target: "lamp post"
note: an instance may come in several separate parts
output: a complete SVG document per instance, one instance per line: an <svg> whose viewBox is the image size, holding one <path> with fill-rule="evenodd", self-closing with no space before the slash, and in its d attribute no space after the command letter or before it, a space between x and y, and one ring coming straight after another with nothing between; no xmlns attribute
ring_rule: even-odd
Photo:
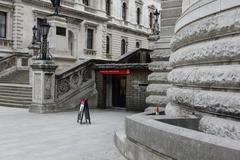
<svg viewBox="0 0 240 160"><path fill-rule="evenodd" d="M154 24L153 33L155 35L159 35L160 31L160 27L158 22L160 14L160 13L161 12L156 9L155 13L154 11L155 20Z"/></svg>
<svg viewBox="0 0 240 160"><path fill-rule="evenodd" d="M40 59L42 60L46 60L49 59L48 52L48 43L47 39L50 27L51 27L47 21L47 19L44 19L43 23L40 25L42 33L42 40L41 51L41 55Z"/></svg>

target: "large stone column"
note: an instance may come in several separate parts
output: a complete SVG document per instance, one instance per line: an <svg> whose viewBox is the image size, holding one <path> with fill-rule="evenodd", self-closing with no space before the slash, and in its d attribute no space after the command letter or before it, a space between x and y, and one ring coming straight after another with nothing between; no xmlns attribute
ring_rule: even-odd
<svg viewBox="0 0 240 160"><path fill-rule="evenodd" d="M154 43L153 50L154 50L151 54L152 63L149 64L149 69L154 72L153 73L149 75L148 79L149 83L149 86L147 87L147 91L149 95L146 99L146 103L151 107L155 107L157 106L161 107L165 107L166 105L169 101L166 95L166 91L170 86L167 79L168 74L170 70L169 63L169 57L171 53L170 47L170 43L171 39L174 34L174 28L176 21L181 14L181 1L183 0L167 0L165 1L161 1L161 8L162 6L161 15L161 25L160 27L161 31L159 37L157 36L150 36L150 39L155 40L156 40L155 45Z"/></svg>
<svg viewBox="0 0 240 160"><path fill-rule="evenodd" d="M29 109L29 112L44 113L54 112L58 110L57 109L54 99L55 100L54 94L55 92L55 71L57 67L57 66L53 61L49 60L35 60L33 64L31 65L33 77L32 88L32 103Z"/></svg>
<svg viewBox="0 0 240 160"><path fill-rule="evenodd" d="M166 112L167 115L176 116L188 114L194 114L201 117L200 124L200 130L207 133L237 140L240 140L240 85L240 34L240 1L208 0L202 1L198 0L184 0L183 7L185 11L177 23L175 29L176 34L171 44L173 53L170 58L170 63L173 68L169 75L169 81L173 84L172 88L168 90L168 96L172 102L167 105Z"/></svg>

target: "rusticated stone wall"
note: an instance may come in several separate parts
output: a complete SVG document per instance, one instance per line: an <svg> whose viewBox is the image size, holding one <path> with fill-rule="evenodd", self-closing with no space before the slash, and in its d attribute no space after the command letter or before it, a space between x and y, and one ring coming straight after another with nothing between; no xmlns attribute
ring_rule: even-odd
<svg viewBox="0 0 240 160"><path fill-rule="evenodd" d="M169 66L169 57L171 53L170 47L170 43L171 39L174 34L174 27L176 22L178 18L181 14L181 10L182 0L162 0L161 3L162 10L161 11L161 23L160 29L161 31L159 37L160 37L155 43L153 46L153 50L154 50L151 54L152 63L149 64L149 69L154 73L151 73L148 77L149 84L147 88L147 91L149 95L146 99L146 103L147 103L149 107L154 107L158 106L161 107L165 107L169 100L166 95L167 90L170 86L167 79L168 75L169 72L171 68ZM154 40L154 39L158 36L153 36L149 38Z"/></svg>
<svg viewBox="0 0 240 160"><path fill-rule="evenodd" d="M168 90L167 94L171 102L166 106L166 115L176 116L188 114L194 114L201 117L200 124L200 130L207 133L238 140L240 140L240 64L239 66L240 59L240 1L226 0L206 0L204 1L197 1L188 7L177 23L175 29L175 35L172 41L171 46L173 52L170 58L170 65L173 69L169 74L168 79L174 86Z"/></svg>

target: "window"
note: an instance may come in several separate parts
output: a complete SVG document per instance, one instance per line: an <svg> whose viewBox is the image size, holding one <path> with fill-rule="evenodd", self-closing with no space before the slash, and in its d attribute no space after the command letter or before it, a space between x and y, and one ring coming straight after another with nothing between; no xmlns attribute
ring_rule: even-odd
<svg viewBox="0 0 240 160"><path fill-rule="evenodd" d="M136 48L140 48L140 43L138 42L136 42Z"/></svg>
<svg viewBox="0 0 240 160"><path fill-rule="evenodd" d="M37 41L40 42L41 40L42 33L41 29L41 25L44 23L44 19L40 18L37 18Z"/></svg>
<svg viewBox="0 0 240 160"><path fill-rule="evenodd" d="M121 55L125 54L126 53L127 45L126 40L124 39L122 39L121 44Z"/></svg>
<svg viewBox="0 0 240 160"><path fill-rule="evenodd" d="M110 37L108 35L106 38L106 53L109 54L110 54Z"/></svg>
<svg viewBox="0 0 240 160"><path fill-rule="evenodd" d="M111 14L111 0L106 0L106 14L110 16Z"/></svg>
<svg viewBox="0 0 240 160"><path fill-rule="evenodd" d="M139 8L137 8L137 24L140 24L141 20L141 9Z"/></svg>
<svg viewBox="0 0 240 160"><path fill-rule="evenodd" d="M93 35L94 37L93 33L94 35L94 30L92 29L87 29L87 49L93 49L93 37L94 39Z"/></svg>
<svg viewBox="0 0 240 160"><path fill-rule="evenodd" d="M4 12L0 12L0 37L2 38L6 38L6 13Z"/></svg>
<svg viewBox="0 0 240 160"><path fill-rule="evenodd" d="M127 4L124 2L122 6L122 18L125 22L127 18Z"/></svg>
<svg viewBox="0 0 240 160"><path fill-rule="evenodd" d="M89 6L89 0L83 0L83 4L86 4L84 5Z"/></svg>
<svg viewBox="0 0 240 160"><path fill-rule="evenodd" d="M66 36L66 28L60 27L57 26L56 29L56 35L65 36Z"/></svg>
<svg viewBox="0 0 240 160"><path fill-rule="evenodd" d="M154 13L150 12L149 17L149 24L150 28L153 28L153 14Z"/></svg>

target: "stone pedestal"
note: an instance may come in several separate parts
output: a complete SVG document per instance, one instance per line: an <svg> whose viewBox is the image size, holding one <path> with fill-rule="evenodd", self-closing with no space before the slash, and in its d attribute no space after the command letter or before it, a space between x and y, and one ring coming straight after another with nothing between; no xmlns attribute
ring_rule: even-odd
<svg viewBox="0 0 240 160"><path fill-rule="evenodd" d="M57 109L54 96L55 88L55 71L57 67L57 66L53 61L49 60L36 60L31 66L33 75L32 90L32 103L29 109L29 112L44 113L55 112Z"/></svg>

